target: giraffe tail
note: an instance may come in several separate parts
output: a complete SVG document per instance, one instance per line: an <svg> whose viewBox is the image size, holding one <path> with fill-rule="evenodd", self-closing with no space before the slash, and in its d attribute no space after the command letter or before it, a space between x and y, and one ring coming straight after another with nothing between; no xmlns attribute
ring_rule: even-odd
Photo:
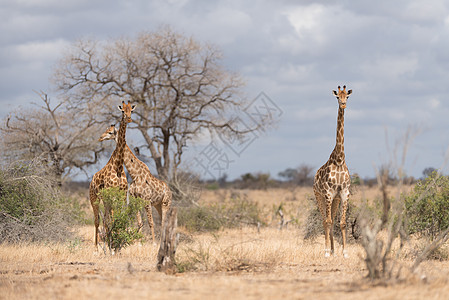
<svg viewBox="0 0 449 300"><path fill-rule="evenodd" d="M126 203L128 207L129 205L129 182L128 185L126 196Z"/></svg>

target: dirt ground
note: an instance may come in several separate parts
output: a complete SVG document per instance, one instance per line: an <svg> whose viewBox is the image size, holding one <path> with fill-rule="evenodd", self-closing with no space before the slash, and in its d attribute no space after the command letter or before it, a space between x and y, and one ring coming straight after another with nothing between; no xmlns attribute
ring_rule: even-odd
<svg viewBox="0 0 449 300"><path fill-rule="evenodd" d="M326 259L323 254L324 236L312 241L304 241L301 230L295 227L280 230L274 225L260 229L249 227L221 231L217 233L190 234L189 238L180 242L177 252L177 262L195 263L195 270L176 274L165 274L156 271L157 245L147 244L130 246L117 255L111 256L96 252L93 246L93 227L87 226L79 229L79 240L63 244L31 245L0 245L0 299L160 299L364 299L449 299L449 262L425 261L414 274L407 271L413 260L406 256L400 258L397 265L402 268L399 279L387 282L371 282L366 279L367 271L363 261L364 251L359 244L348 244L349 259L342 258L338 244L336 255ZM292 195L290 191L257 191L247 196L253 199L259 199L268 209L283 201L294 213L301 201L286 199ZM224 196L215 192L207 192L202 197ZM308 191L297 191L303 199Z"/></svg>

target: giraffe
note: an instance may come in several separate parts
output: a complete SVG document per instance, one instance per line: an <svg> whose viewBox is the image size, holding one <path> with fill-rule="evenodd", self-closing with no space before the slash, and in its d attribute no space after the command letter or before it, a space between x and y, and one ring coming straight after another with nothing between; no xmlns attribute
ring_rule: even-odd
<svg viewBox="0 0 449 300"><path fill-rule="evenodd" d="M106 165L94 175L89 187L89 198L94 212L95 234L95 245L98 249L99 225L99 203L98 194L101 189L112 187L118 187L123 190L127 190L128 186L123 165L124 163L124 155L126 142L125 137L127 124L132 121L131 116L131 112L135 109L135 105L127 104L122 100L122 106L117 106L122 113L119 131L117 137L117 145ZM105 207L105 215L103 221L106 230L107 229L109 216L109 209Z"/></svg>
<svg viewBox="0 0 449 300"><path fill-rule="evenodd" d="M161 226L163 225L168 211L171 205L172 197L172 193L168 185L163 181L152 175L147 165L136 157L131 150L128 145L125 145L124 162L126 168L132 179L132 182L129 187L129 192L132 196L142 198L145 202L145 208L152 236L153 243L155 242L154 225L152 214L152 205L156 208L161 219ZM99 141L115 139L117 143L118 136L115 125L111 125L100 137ZM138 214L139 226L142 226L140 215Z"/></svg>
<svg viewBox="0 0 449 300"><path fill-rule="evenodd" d="M317 203L321 214L323 218L323 225L325 232L325 258L334 253L333 224L340 201L342 202L341 207L341 216L340 227L342 235L343 245L343 257L348 257L346 249L345 251L346 241L346 212L348 204L350 181L350 175L345 161L344 144L344 112L347 100L352 90L346 91L346 86L343 86L343 91L338 85L338 92L334 90L333 93L338 100L339 107L338 111L336 143L335 147L330 156L328 161L316 172L313 188Z"/></svg>

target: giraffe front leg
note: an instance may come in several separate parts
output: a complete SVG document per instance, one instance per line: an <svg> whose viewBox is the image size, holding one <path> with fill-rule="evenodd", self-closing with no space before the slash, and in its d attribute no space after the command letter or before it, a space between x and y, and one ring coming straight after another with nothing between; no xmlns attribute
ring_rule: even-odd
<svg viewBox="0 0 449 300"><path fill-rule="evenodd" d="M324 220L323 223L323 225L325 233L325 257L330 257L331 253L330 246L330 226L329 222L326 221L328 220Z"/></svg>
<svg viewBox="0 0 449 300"><path fill-rule="evenodd" d="M332 202L331 211L331 215L332 223L330 231L331 237L331 250L332 256L335 252L334 245L333 232L334 234L334 222L337 212L340 201L340 195L337 194L334 198Z"/></svg>
<svg viewBox="0 0 449 300"><path fill-rule="evenodd" d="M325 210L326 216L324 221L325 235L325 257L330 257L330 255L334 253L333 232L331 232L333 226L332 213L331 209L332 205L332 197L326 194L325 199Z"/></svg>
<svg viewBox="0 0 449 300"><path fill-rule="evenodd" d="M330 248L330 254L333 256L335 252L334 245L334 228L333 224L334 226L333 222L330 226L329 231Z"/></svg>
<svg viewBox="0 0 449 300"><path fill-rule="evenodd" d="M145 206L145 208L147 215L149 226L151 231L153 244L155 244L154 224L154 223L152 215L152 208L151 204L149 204Z"/></svg>
<svg viewBox="0 0 449 300"><path fill-rule="evenodd" d="M342 251L343 255L344 258L348 258L348 254L346 248L346 226L347 228L346 221L346 214L348 206L349 190L346 190L341 192L342 205L341 206L341 215L340 226L342 237L342 241L343 247Z"/></svg>
<svg viewBox="0 0 449 300"><path fill-rule="evenodd" d="M318 207L320 212L323 219L323 225L325 237L325 257L329 257L330 255L329 242L329 223L327 217L327 213L326 202L327 204L325 197L318 191L316 186L314 186L314 192Z"/></svg>

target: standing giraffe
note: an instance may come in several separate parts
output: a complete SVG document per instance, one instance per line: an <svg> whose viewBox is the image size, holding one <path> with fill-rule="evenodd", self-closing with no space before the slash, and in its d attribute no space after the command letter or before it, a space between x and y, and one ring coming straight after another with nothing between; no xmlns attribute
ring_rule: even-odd
<svg viewBox="0 0 449 300"><path fill-rule="evenodd" d="M325 257L329 257L331 253L334 254L333 224L340 201L342 202L341 209L341 216L340 225L343 243L343 256L348 257L347 253L345 249L346 241L346 212L348 204L350 181L350 175L345 161L344 144L344 112L347 100L352 90L346 91L346 86L344 86L342 91L338 85L338 92L334 90L333 94L337 97L339 105L337 123L336 145L328 160L317 172L315 176L313 188L319 209L323 218L323 225L325 232Z"/></svg>
<svg viewBox="0 0 449 300"><path fill-rule="evenodd" d="M98 247L99 225L99 203L98 194L101 189L112 187L118 187L122 190L127 190L128 187L125 173L123 165L124 163L124 153L126 142L125 137L127 124L132 121L131 116L131 112L135 109L135 105L127 104L122 100L122 106L118 106L119 110L122 111L122 116L119 130L117 138L117 145L106 165L93 176L89 189L89 195L94 214L95 230L95 246ZM108 225L110 210L109 208L105 207L105 215L103 221L106 231Z"/></svg>
<svg viewBox="0 0 449 300"><path fill-rule="evenodd" d="M156 208L161 219L161 226L163 225L168 211L171 205L172 197L172 192L166 183L152 175L147 165L138 159L132 152L128 145L125 145L124 162L126 168L132 179L132 183L130 184L129 191L132 196L142 198L145 202L145 208L152 235L153 243L155 242L154 225L152 214L152 205ZM101 136L99 140L101 141L114 139L117 143L118 139L117 131L114 125L111 125ZM141 219L139 214L139 226L141 226Z"/></svg>

